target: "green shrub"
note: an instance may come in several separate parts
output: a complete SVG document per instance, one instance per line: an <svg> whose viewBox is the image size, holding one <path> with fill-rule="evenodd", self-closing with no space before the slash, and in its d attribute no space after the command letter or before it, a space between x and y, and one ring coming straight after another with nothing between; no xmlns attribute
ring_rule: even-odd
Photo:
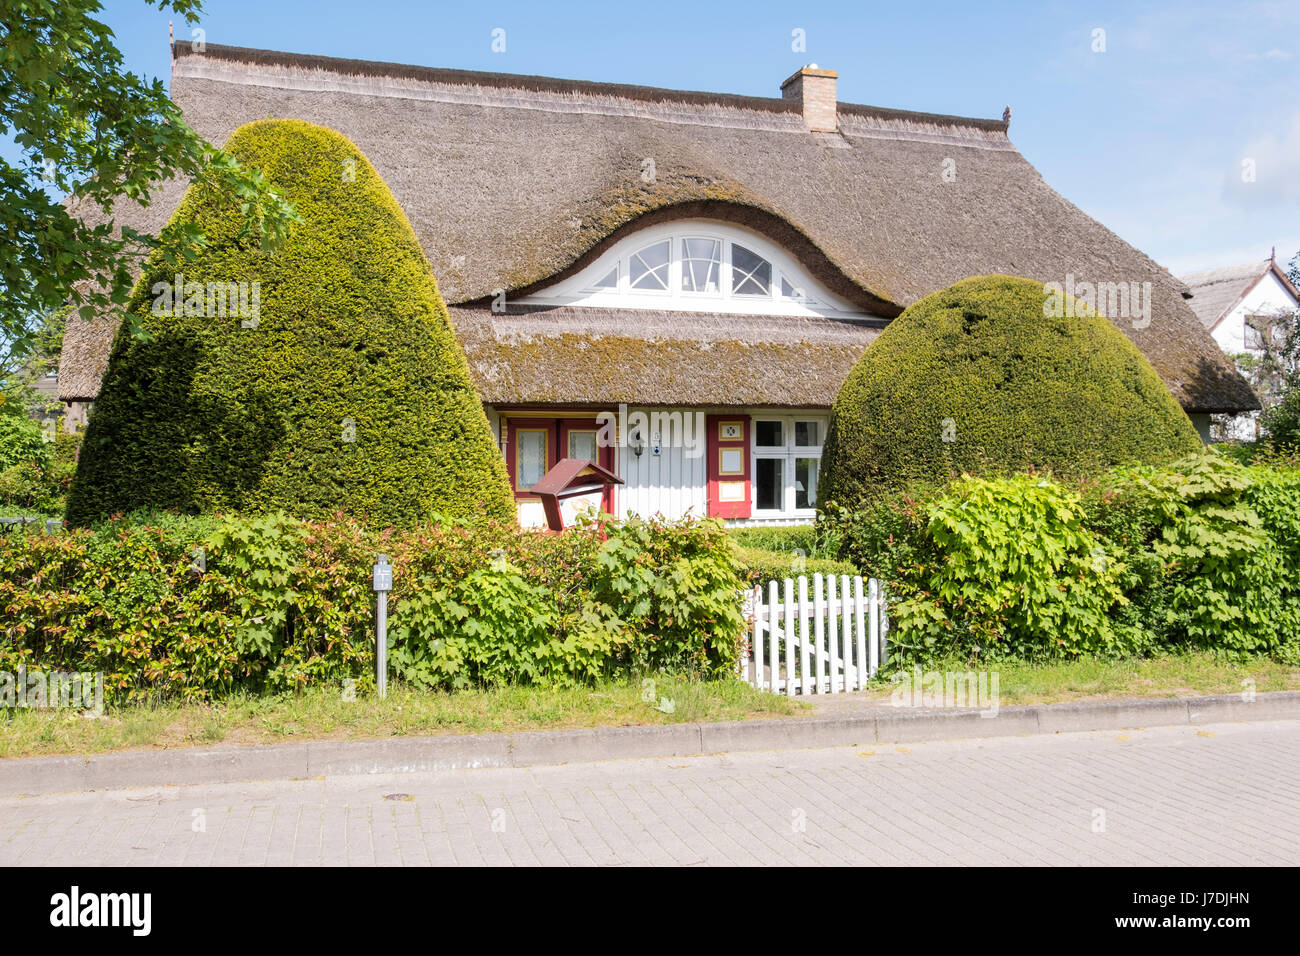
<svg viewBox="0 0 1300 956"><path fill-rule="evenodd" d="M865 500L854 510L829 502L818 515L818 528L820 536L837 544L836 556L858 568L865 575L887 581L897 581L906 578L914 568L926 566L937 560L937 553L925 532L928 524L928 506L944 493L943 486L916 482L903 489L889 491Z"/></svg>
<svg viewBox="0 0 1300 956"><path fill-rule="evenodd" d="M1300 375L1293 375L1288 382L1279 403L1264 412L1261 422L1267 433L1266 440L1269 446L1276 450L1286 449L1295 452L1300 452Z"/></svg>
<svg viewBox="0 0 1300 956"><path fill-rule="evenodd" d="M1116 470L1104 483L1104 509L1093 522L1109 539L1125 548L1142 573L1125 583L1144 625L1168 644L1208 649L1238 658L1255 652L1289 656L1300 638L1300 608L1293 583L1295 565L1287 562L1297 551L1295 507L1300 506L1300 480L1295 472L1245 467L1208 451L1165 468L1143 467Z"/></svg>
<svg viewBox="0 0 1300 956"><path fill-rule="evenodd" d="M388 553L394 567L389 636L393 673L418 685L454 688L526 683L566 685L654 670L672 670L688 676L723 676L733 669L745 628L736 593L742 587L732 546L716 521L593 521L559 536L523 531L512 524L445 521L396 532L342 519L303 521L277 512L251 517L167 517L143 514L57 535L15 531L0 538L0 671L19 667L103 672L110 700L162 697L209 698L237 690L282 692L354 679L362 689L373 684L374 608L369 576L376 552Z"/></svg>
<svg viewBox="0 0 1300 956"><path fill-rule="evenodd" d="M793 525L791 526L761 526L739 527L729 529L729 535L739 547L781 552L800 551L806 556L820 555L816 527L812 525Z"/></svg>
<svg viewBox="0 0 1300 956"><path fill-rule="evenodd" d="M921 659L956 652L991 657L1060 658L1113 650L1117 640L1107 613L1123 599L1119 582L1124 566L1084 525L1080 497L1047 479L1023 475L1000 479L967 478L952 485L950 492L926 505L925 536L940 559L926 567L915 567L892 588L899 598L893 609L896 629L890 640L904 657Z"/></svg>
<svg viewBox="0 0 1300 956"><path fill-rule="evenodd" d="M722 523L716 520L630 518L620 522L597 521L588 531L606 536L596 555L590 590L600 616L612 615L638 638L629 645L623 664L632 671L667 669L717 678L732 675L741 647L745 625L737 595L742 586L736 554Z"/></svg>
<svg viewBox="0 0 1300 956"><path fill-rule="evenodd" d="M48 467L51 461L53 449L40 422L28 417L24 414L0 414L0 472L18 465L34 465L41 470Z"/></svg>
<svg viewBox="0 0 1300 956"><path fill-rule="evenodd" d="M26 418L9 421L4 415L0 415L0 434L8 433L11 438L16 435L22 437L8 445L10 465L0 468L0 511L13 514L62 516L74 472L81 432L65 433L60 427L52 443L47 439L45 430L38 422Z"/></svg>
<svg viewBox="0 0 1300 956"><path fill-rule="evenodd" d="M1219 454L1204 452L1163 467L1126 465L1080 483L1078 492L1038 475L992 480L967 479L941 491L931 484L876 498L855 511L830 507L820 517L841 535L845 552L865 574L881 578L894 602L892 643L904 659L934 660L950 652L968 656L1008 653L1021 657L1066 656L1082 653L1139 654L1157 650L1204 649L1236 659L1263 653L1280 660L1300 660L1300 536L1300 467L1285 458L1245 467Z"/></svg>
<svg viewBox="0 0 1300 956"><path fill-rule="evenodd" d="M858 572L851 563L837 560L835 544L827 535L825 528L811 525L793 526L758 526L730 528L728 534L736 545L742 575L748 584L766 585L769 581L814 574L856 576Z"/></svg>
<svg viewBox="0 0 1300 956"><path fill-rule="evenodd" d="M1063 476L1081 475L1115 463L1165 463L1201 447L1193 426L1139 350L1107 320L1076 302L1076 317L1046 316L1043 283L1005 275L965 280L913 304L874 341L846 379L834 405L826 444L821 498L854 509L865 499L918 481L947 481L963 473L989 475L1048 468Z"/></svg>
<svg viewBox="0 0 1300 956"><path fill-rule="evenodd" d="M174 278L161 255L150 260L130 305L146 337L119 332L89 426L68 506L68 521L82 526L115 513L150 507L190 513L256 513L280 510L305 518L342 511L380 523L409 526L439 514L511 518L514 505L504 468L428 265L408 221L375 170L353 144L339 133L296 120L264 120L239 128L226 146L243 164L260 170L293 203L302 220L282 249L269 255L240 233L238 212L205 187L191 187L174 218L203 232L207 242L184 271L185 283L261 283L255 328L247 316L155 315L154 304Z"/></svg>

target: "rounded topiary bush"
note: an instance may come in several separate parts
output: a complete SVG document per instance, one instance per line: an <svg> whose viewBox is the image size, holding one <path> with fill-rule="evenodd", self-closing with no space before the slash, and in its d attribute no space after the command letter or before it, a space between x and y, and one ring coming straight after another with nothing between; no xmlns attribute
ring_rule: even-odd
<svg viewBox="0 0 1300 956"><path fill-rule="evenodd" d="M430 269L409 223L381 178L355 145L337 132L295 120L265 120L238 128L226 146L247 167L258 168L294 206L301 221L278 251L265 253L254 237L241 235L240 211L205 185L191 186L173 220L202 230L208 242L178 280L158 256L149 262L129 306L145 335L119 331L85 437L66 517L75 525L144 507L192 513L282 510L303 517L342 511L383 523L408 525L432 515L514 517L513 503L503 464ZM181 300L168 295L179 280Z"/></svg>
<svg viewBox="0 0 1300 956"><path fill-rule="evenodd" d="M1060 318L1046 314L1044 284L1024 278L996 275L965 280L911 305L872 343L847 377L834 404L824 455L821 500L851 507L872 496L917 481L944 481L961 473L986 474L1045 467L1067 477L1121 462L1164 463L1202 446L1192 424L1144 356L1114 325L1079 301Z"/></svg>

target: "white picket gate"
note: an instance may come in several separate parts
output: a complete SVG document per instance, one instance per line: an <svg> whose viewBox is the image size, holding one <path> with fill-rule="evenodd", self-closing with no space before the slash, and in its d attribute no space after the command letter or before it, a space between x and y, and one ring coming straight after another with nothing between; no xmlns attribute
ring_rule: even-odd
<svg viewBox="0 0 1300 956"><path fill-rule="evenodd" d="M862 576L839 576L816 574L808 576L769 582L765 592L761 585L743 593L749 625L747 647L737 667L738 676L759 689L788 695L858 690L874 675L885 660L888 625L887 604L877 579L868 579L865 596Z"/></svg>

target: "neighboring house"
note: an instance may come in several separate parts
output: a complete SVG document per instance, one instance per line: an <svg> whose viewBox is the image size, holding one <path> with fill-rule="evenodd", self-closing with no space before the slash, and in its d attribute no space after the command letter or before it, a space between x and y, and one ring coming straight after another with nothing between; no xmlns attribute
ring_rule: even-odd
<svg viewBox="0 0 1300 956"><path fill-rule="evenodd" d="M602 503L617 513L710 514L736 521L791 523L812 518L829 410L848 371L878 333L910 303L968 276L1005 272L1073 286L1090 283L1145 290L1150 315L1111 314L1112 321L1141 349L1204 434L1210 415L1257 408L1253 393L1186 304L1187 289L1160 267L1051 190L1008 140L1008 121L913 113L837 102L835 72L807 66L781 84L781 98L763 98L364 62L208 45L203 53L175 44L171 95L200 134L219 144L243 123L268 117L298 118L333 128L352 139L381 173L421 239L506 461L525 523L540 522L540 506L528 489L562 457L593 458L625 479ZM115 324L71 320L66 332L60 383L62 397L83 413L99 390ZM160 229L179 202L185 184L171 183L150 207L123 216L137 229Z"/></svg>
<svg viewBox="0 0 1300 956"><path fill-rule="evenodd" d="M61 415L58 404L59 398L58 375L57 367L45 371L31 383L42 402L48 403L48 407L41 407L38 417L43 421L56 421Z"/></svg>
<svg viewBox="0 0 1300 956"><path fill-rule="evenodd" d="M1224 352L1230 355L1262 353L1258 322L1250 321L1258 316L1267 318L1300 311L1300 293L1274 257L1244 265L1214 269L1188 274L1180 277L1193 294L1189 304Z"/></svg>
<svg viewBox="0 0 1300 956"><path fill-rule="evenodd" d="M1238 266L1225 267L1188 274L1180 277L1193 294L1189 304L1220 348L1229 356L1245 355L1257 360L1264 352L1261 336L1270 334L1276 317L1293 315L1300 311L1300 292L1276 261L1275 252L1270 259ZM1224 422L1224 437L1250 441L1258 436L1258 412L1250 411Z"/></svg>

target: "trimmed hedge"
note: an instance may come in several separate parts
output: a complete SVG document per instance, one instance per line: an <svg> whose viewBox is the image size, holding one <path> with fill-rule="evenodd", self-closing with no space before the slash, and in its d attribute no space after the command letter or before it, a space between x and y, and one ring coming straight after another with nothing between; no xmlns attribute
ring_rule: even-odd
<svg viewBox="0 0 1300 956"><path fill-rule="evenodd" d="M800 575L810 576L817 574L840 576L844 575L855 576L859 574L854 565L849 562L817 557L808 557L797 550L782 551L745 547L736 548L741 572L748 586L766 585L771 581L782 581L786 578L796 578Z"/></svg>
<svg viewBox="0 0 1300 956"><path fill-rule="evenodd" d="M729 529L728 534L736 544L743 548L751 548L775 551L802 551L804 555L817 554L818 548L815 525L792 525L787 526L742 526Z"/></svg>
<svg viewBox="0 0 1300 956"><path fill-rule="evenodd" d="M717 521L594 520L560 535L527 532L510 523L445 521L405 530L382 529L345 519L298 521L279 512L252 517L138 516L54 535L16 529L0 539L0 670L102 671L110 701L176 697L208 699L234 691L281 692L354 680L362 691L373 686L375 639L371 566L378 550L389 554L394 568L389 621L389 659L394 676L421 687L455 688L509 684L570 685L663 669L713 679L733 673L746 629L736 593L742 586L732 545Z"/></svg>
<svg viewBox="0 0 1300 956"><path fill-rule="evenodd" d="M1202 446L1193 426L1141 352L1107 320L1076 301L1075 316L1046 316L1044 284L1024 278L996 275L965 280L913 304L874 341L846 379L833 407L823 461L822 501L853 507L870 496L917 481L946 481L963 473L994 474L1045 468L1069 477L1118 463L1167 463Z"/></svg>
<svg viewBox="0 0 1300 956"><path fill-rule="evenodd" d="M816 527L812 525L762 527L760 526L731 528L727 534L737 547L742 573L749 585L761 584L803 574L846 575L855 576L859 573L851 563L834 559L818 536Z"/></svg>
<svg viewBox="0 0 1300 956"><path fill-rule="evenodd" d="M132 338L125 325L115 341L103 387L91 418L68 506L68 523L83 526L118 512L152 507L186 513L259 513L279 509L304 517L346 512L384 524L408 526L438 514L512 519L514 510L505 470L435 283L412 228L381 178L355 145L337 132L293 119L251 122L234 133L226 146L246 167L258 168L292 203L302 220L282 248L270 255L239 231L240 217L206 185L191 186L175 218L204 232L207 242L183 273L185 283L260 283L260 309L255 328L245 315L154 315L155 299L174 278L160 255L151 260L129 306L147 335Z"/></svg>

